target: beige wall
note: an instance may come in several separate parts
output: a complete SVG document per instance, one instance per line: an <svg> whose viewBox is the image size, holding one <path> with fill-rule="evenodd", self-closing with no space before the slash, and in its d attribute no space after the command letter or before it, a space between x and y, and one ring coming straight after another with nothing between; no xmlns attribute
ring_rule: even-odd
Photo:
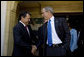
<svg viewBox="0 0 84 57"><path fill-rule="evenodd" d="M46 6L50 6L54 8L55 13L59 13L72 12L83 12L83 1L45 1L47 2L42 1L41 3L42 7L41 8L45 7Z"/></svg>
<svg viewBox="0 0 84 57"><path fill-rule="evenodd" d="M13 1L9 2L11 1L6 1L6 16L4 12L4 14L5 15L1 15L1 17L5 16L5 20L6 21L2 23L6 24L3 26L5 26L4 31L4 36L3 40L0 41L4 41L3 48L2 52L3 50L2 55L3 56L8 56L6 55L11 56L13 47L13 28L16 22L15 23L16 17L16 12L17 2ZM1 1L4 5L3 4L1 9L4 10L5 3L3 2L5 1ZM1 11L3 12L5 11ZM1 19L2 21L2 18Z"/></svg>
<svg viewBox="0 0 84 57"><path fill-rule="evenodd" d="M16 23L15 21L16 21L16 9L17 9L17 4L18 2L15 1L12 1L10 2L10 1L7 2L7 19L6 20L8 21L6 22L6 34L5 36L7 40L7 43L6 44L8 45L6 47L7 48L7 52L6 55L9 55L10 56L12 55L12 50L13 50L13 28L15 26ZM7 36L7 37L6 37Z"/></svg>
<svg viewBox="0 0 84 57"><path fill-rule="evenodd" d="M7 6L6 8L7 2L6 1L2 2L1 0L1 56L2 56L4 52L3 53L4 49L4 39L5 41L4 37L5 33L5 28L6 16L6 12Z"/></svg>
<svg viewBox="0 0 84 57"><path fill-rule="evenodd" d="M32 16L34 19L36 17L40 18L41 17L41 10L43 7L50 6L53 7L55 13L73 13L74 12L74 13L76 12L77 13L77 12L83 12L83 1L39 1L39 2L31 2L29 3L28 1L27 2L24 2L20 4L20 10L27 10L30 11L32 13ZM28 3L27 3L28 2ZM39 4L38 4L39 3ZM32 5L33 4L33 5ZM31 6L30 6L31 5Z"/></svg>

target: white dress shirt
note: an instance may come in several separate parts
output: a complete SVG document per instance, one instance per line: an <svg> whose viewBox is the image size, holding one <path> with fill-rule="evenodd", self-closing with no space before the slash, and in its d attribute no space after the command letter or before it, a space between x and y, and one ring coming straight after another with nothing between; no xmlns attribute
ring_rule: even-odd
<svg viewBox="0 0 84 57"><path fill-rule="evenodd" d="M24 28L26 26L22 21L18 21L23 24ZM30 37L30 33L28 28L27 26L27 30Z"/></svg>
<svg viewBox="0 0 84 57"><path fill-rule="evenodd" d="M52 34L52 44L58 44L62 43L62 42L58 36L55 29L54 20L54 16L53 16L49 19L51 20L51 24ZM47 39L47 43L48 45L48 41ZM48 21L49 23L49 20Z"/></svg>

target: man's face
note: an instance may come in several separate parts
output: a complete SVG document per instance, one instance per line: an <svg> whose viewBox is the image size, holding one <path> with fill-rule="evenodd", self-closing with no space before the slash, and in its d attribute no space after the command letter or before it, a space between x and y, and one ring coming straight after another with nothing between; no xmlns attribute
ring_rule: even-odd
<svg viewBox="0 0 84 57"><path fill-rule="evenodd" d="M23 18L23 21L27 26L30 20L30 15L29 14L25 14L27 15Z"/></svg>
<svg viewBox="0 0 84 57"><path fill-rule="evenodd" d="M49 19L48 16L49 16L49 12L45 12L47 11L43 8L41 12L42 13L42 17L45 19Z"/></svg>

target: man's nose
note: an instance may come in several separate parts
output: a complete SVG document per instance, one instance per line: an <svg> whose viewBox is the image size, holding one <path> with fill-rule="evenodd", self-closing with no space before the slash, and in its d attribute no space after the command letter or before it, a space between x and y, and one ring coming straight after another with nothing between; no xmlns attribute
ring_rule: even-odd
<svg viewBox="0 0 84 57"><path fill-rule="evenodd" d="M30 21L30 20L31 19L27 20Z"/></svg>

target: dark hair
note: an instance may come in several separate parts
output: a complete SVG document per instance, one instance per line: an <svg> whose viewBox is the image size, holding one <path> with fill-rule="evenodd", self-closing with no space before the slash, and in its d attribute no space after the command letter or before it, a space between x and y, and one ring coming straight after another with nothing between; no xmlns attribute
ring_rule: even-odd
<svg viewBox="0 0 84 57"><path fill-rule="evenodd" d="M19 20L21 20L21 17L25 18L26 17L26 13L27 14L31 15L30 12L26 11L21 11L19 15L18 21Z"/></svg>

